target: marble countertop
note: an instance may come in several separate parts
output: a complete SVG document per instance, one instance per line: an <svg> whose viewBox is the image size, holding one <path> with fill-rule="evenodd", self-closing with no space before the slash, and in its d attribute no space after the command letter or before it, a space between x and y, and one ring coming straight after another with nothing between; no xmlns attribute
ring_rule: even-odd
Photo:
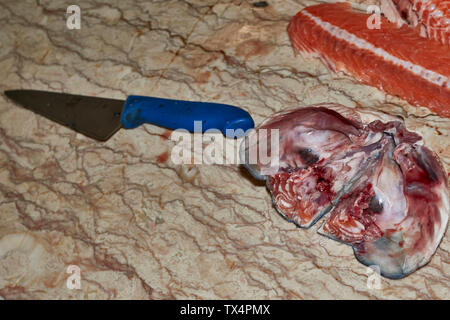
<svg viewBox="0 0 450 320"><path fill-rule="evenodd" d="M182 299L300 299L335 298L378 299L382 298L431 299L450 297L450 242L448 233L428 266L401 280L382 279L378 289L368 285L370 274L365 266L356 261L351 248L320 236L313 230L300 230L276 214L267 190L237 165L175 165L168 156L174 144L168 137L170 132L156 126L145 125L135 130L121 130L105 143L96 142L15 105L2 94L0 98L0 297L6 299ZM329 73L319 61L294 55L286 31L290 17L312 1L267 0L267 7L253 6L254 1L209 0L153 1L86 0L77 2L81 10L81 29L67 29L66 10L73 1L19 0L0 2L0 90L28 88L124 99L129 94L229 103L248 110L257 124L274 112L290 107L327 101L341 103L350 107L375 107L393 114L408 115L407 126L422 132L427 143L441 156L448 172L450 161L450 120L427 114L426 109L418 109L397 98L356 82L349 77ZM80 271L80 288L67 285L76 273Z"/></svg>

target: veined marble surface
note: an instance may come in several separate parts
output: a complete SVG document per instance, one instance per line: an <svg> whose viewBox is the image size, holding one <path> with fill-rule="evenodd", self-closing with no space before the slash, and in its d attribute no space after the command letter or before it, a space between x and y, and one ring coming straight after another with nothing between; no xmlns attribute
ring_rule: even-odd
<svg viewBox="0 0 450 320"><path fill-rule="evenodd" d="M357 262L350 247L322 237L313 230L300 230L280 217L273 208L267 190L236 165L174 165L168 156L174 144L168 137L171 132L148 124L134 130L121 130L105 143L96 142L13 104L0 94L0 298L137 299L164 299L181 298L204 299L267 299L366 298L445 299L450 297L450 241L447 233L429 265L401 280L381 279L381 289L371 288L367 267ZM128 1L92 0L76 1L81 9L81 30L69 30L66 26L66 10L74 1L28 0L2 0L0 4L0 89L38 89L123 99L129 94L229 103L248 110L257 124L274 112L288 107L319 102L337 102L352 107L379 107L387 113L409 115L406 122L409 128L420 131L428 144L442 157L448 172L450 161L449 131L450 120L427 114L426 109L416 109L403 101L341 75L330 74L320 62L294 55L286 31L289 18L311 1L267 0L268 7L255 7L252 1L181 0L165 1ZM73 264L81 270L81 289L69 289L67 270Z"/></svg>

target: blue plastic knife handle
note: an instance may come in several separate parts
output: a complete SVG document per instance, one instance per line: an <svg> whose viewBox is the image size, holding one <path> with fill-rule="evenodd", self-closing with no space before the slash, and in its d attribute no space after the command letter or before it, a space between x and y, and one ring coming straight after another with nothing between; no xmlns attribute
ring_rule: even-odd
<svg viewBox="0 0 450 320"><path fill-rule="evenodd" d="M201 131L203 132L209 129L217 129L227 136L226 129L241 129L245 132L254 127L254 122L249 113L242 109L230 105L214 103L185 101L132 95L127 98L121 114L121 123L124 128L131 129L145 123L153 124L170 129L185 129L190 132L194 132L194 121L201 121ZM236 132L240 137L243 133Z"/></svg>

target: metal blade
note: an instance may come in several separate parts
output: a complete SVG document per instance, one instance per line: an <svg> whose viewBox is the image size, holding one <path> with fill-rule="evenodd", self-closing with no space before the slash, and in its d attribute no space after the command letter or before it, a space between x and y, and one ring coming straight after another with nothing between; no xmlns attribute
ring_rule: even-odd
<svg viewBox="0 0 450 320"><path fill-rule="evenodd" d="M4 92L6 96L22 106L58 123L68 127L91 138L102 141L109 139L113 134L121 128L120 115L124 104L123 100L94 97L34 90L12 90Z"/></svg>

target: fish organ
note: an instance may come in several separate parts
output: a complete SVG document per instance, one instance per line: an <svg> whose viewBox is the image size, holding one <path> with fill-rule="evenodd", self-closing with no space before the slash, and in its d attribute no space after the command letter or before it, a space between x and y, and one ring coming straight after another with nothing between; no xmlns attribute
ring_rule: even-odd
<svg viewBox="0 0 450 320"><path fill-rule="evenodd" d="M300 11L292 19L288 27L288 31L293 47L306 56L312 55L320 58L332 71L341 71L351 75L362 82L376 87L392 95L396 95L414 105L423 106L444 117L450 117L450 52L449 47L435 41L431 41L420 36L417 30L404 26L400 28L383 17L379 28L369 29L367 23L369 15L353 10L348 3L312 5Z"/></svg>
<svg viewBox="0 0 450 320"><path fill-rule="evenodd" d="M422 36L439 41L443 44L450 45L450 1L446 0L381 0L381 7L386 17L391 21L401 25L403 24L403 19L405 19L411 26L419 28L419 31Z"/></svg>
<svg viewBox="0 0 450 320"><path fill-rule="evenodd" d="M423 144L421 136L407 130L401 121L382 122L377 119L365 124L361 119L360 114L341 105L329 103L309 106L276 114L248 135L241 146L241 155L246 161L245 165L254 177L266 180L266 185L272 196L274 206L283 217L301 227L308 228L326 215L325 221L319 229L318 233L352 246L357 259L367 266L378 265L383 276L390 278L402 278L428 262L439 245L447 226L449 211L449 199L447 175L437 155ZM265 139L256 138L263 128L267 133L277 128L279 144L277 165L249 161L249 154L264 146L272 158L272 150Z"/></svg>

